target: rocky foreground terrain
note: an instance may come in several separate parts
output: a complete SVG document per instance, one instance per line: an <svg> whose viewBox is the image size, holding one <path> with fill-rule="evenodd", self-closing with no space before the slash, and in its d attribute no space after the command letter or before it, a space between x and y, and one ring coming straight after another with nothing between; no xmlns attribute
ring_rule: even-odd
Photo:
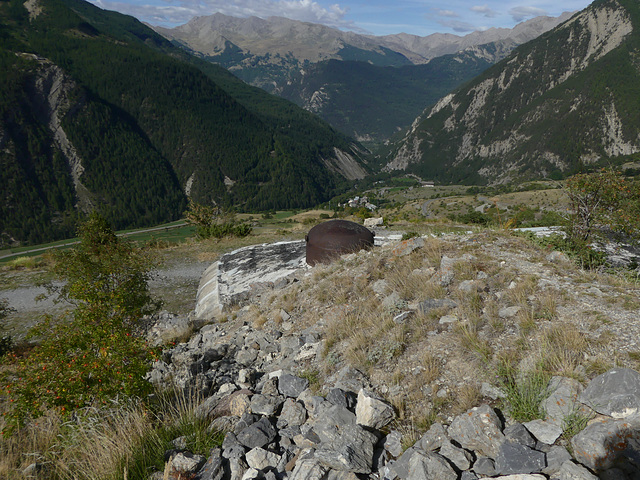
<svg viewBox="0 0 640 480"><path fill-rule="evenodd" d="M530 240L507 233L488 231L475 234L427 236L344 256L330 265L298 270L284 281L254 285L250 297L221 316L204 321L162 313L148 333L156 343L173 342L149 376L155 384L185 388L202 399L198 412L211 420L211 429L227 431L223 445L205 458L183 450L184 438L176 438L164 470L153 478L242 479L472 479L476 478L541 479L631 479L640 477L640 376L635 369L640 358L638 314L640 286L632 273L583 271L563 254L534 245Z"/></svg>

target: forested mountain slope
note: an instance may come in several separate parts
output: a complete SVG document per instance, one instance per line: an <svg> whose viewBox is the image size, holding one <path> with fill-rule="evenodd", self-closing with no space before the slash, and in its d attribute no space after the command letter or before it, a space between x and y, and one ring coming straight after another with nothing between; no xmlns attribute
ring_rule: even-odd
<svg viewBox="0 0 640 480"><path fill-rule="evenodd" d="M13 0L0 2L0 181L3 187L0 199L0 231L3 244L41 241L72 234L78 214L98 207L117 228L147 225L177 218L183 211L187 195L202 203L213 202L242 209L262 209L309 206L324 200L367 173L351 140L292 104L245 85L220 68L192 58L131 17L101 10L81 0L37 0L25 3Z"/></svg>
<svg viewBox="0 0 640 480"><path fill-rule="evenodd" d="M411 171L432 179L469 183L500 182L523 178L560 177L597 163L617 163L640 151L640 18L640 5L632 0L599 0L564 24L515 50L511 56L489 69L465 87L446 97L415 121L411 130L389 158L385 169Z"/></svg>

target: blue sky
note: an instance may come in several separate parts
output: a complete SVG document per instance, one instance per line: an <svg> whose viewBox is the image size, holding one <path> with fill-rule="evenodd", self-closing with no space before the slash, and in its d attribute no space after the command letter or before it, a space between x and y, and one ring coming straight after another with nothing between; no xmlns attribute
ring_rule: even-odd
<svg viewBox="0 0 640 480"><path fill-rule="evenodd" d="M324 24L339 29L377 35L385 35L403 32L423 36L438 32L464 35L476 30L485 30L492 27L502 27L511 28L518 23L539 15L557 16L566 11L581 10L592 2L585 0L518 0L514 1L496 0L449 0L445 1L413 0L345 0L341 1L305 0L89 0L99 7L132 15L150 24L171 27L185 23L195 16L211 15L217 12L238 17L257 16L263 18L271 16L280 16L298 20Z"/></svg>

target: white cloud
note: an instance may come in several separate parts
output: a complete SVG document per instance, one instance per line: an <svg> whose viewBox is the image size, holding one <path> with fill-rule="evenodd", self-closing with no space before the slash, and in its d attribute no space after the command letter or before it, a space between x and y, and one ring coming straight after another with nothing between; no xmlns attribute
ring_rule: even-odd
<svg viewBox="0 0 640 480"><path fill-rule="evenodd" d="M444 27L450 28L459 33L471 32L477 30L478 28L472 24L467 22L455 20L441 20L437 22Z"/></svg>
<svg viewBox="0 0 640 480"><path fill-rule="evenodd" d="M494 18L498 16L498 12L492 9L486 4L485 5L479 6L475 6L471 7L471 11L478 13L488 18Z"/></svg>
<svg viewBox="0 0 640 480"><path fill-rule="evenodd" d="M521 22L526 19L532 17L548 15L548 12L540 8L529 6L520 6L509 9L509 13L516 22Z"/></svg>
<svg viewBox="0 0 640 480"><path fill-rule="evenodd" d="M438 16L456 18L460 16L460 15L453 11L449 10L436 9L436 13Z"/></svg>
<svg viewBox="0 0 640 480"><path fill-rule="evenodd" d="M181 0L172 5L167 1L158 0L158 3L137 4L106 0L93 0L99 7L117 11L135 16L141 20L154 24L173 26L185 23L195 16L211 15L217 12L230 16L241 17L255 16L265 18L272 16L284 17L296 20L323 24L336 28L343 28L356 29L353 22L345 19L348 9L336 4L324 7L312 0L236 0L232 2L225 0ZM146 0L152 2L155 0Z"/></svg>

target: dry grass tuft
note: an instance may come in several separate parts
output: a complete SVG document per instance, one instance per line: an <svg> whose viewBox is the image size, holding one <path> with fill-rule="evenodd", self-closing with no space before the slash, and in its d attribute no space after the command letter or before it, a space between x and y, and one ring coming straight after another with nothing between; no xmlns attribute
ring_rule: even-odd
<svg viewBox="0 0 640 480"><path fill-rule="evenodd" d="M540 355L542 362L543 368L547 371L555 375L575 376L576 370L583 360L585 355L589 350L589 343L585 335L581 332L573 324L557 324L552 327L543 334L540 345Z"/></svg>

